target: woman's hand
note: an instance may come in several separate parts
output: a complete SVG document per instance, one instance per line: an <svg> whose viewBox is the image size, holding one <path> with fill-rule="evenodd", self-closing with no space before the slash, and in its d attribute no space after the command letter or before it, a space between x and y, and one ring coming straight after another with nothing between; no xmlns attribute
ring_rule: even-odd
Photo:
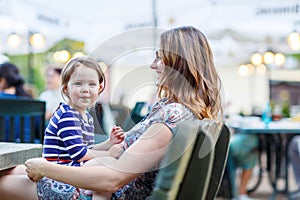
<svg viewBox="0 0 300 200"><path fill-rule="evenodd" d="M111 131L110 138L110 142L113 144L117 144L121 143L124 139L124 131L121 127L117 126L114 126Z"/></svg>
<svg viewBox="0 0 300 200"><path fill-rule="evenodd" d="M27 160L25 163L26 168L27 176L34 181L37 181L43 178L44 176L44 174L42 170L45 165L48 161L46 159L42 158L34 158Z"/></svg>

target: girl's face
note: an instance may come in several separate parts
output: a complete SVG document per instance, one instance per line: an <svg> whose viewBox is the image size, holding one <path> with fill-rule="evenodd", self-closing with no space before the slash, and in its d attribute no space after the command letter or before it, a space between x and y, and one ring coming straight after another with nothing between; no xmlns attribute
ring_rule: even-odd
<svg viewBox="0 0 300 200"><path fill-rule="evenodd" d="M158 76L164 71L165 66L160 56L158 51L156 51L156 57L153 62L150 66L150 68L155 70Z"/></svg>
<svg viewBox="0 0 300 200"><path fill-rule="evenodd" d="M87 67L83 65L82 65L78 67L77 67L71 76L65 92L68 96L70 101L71 106L82 114L85 114L86 109L95 103L101 91L103 86L99 84L99 78L97 73L96 70Z"/></svg>

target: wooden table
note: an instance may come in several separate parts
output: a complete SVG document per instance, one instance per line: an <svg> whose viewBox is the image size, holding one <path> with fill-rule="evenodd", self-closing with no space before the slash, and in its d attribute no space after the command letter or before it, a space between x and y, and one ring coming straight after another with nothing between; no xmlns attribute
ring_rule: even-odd
<svg viewBox="0 0 300 200"><path fill-rule="evenodd" d="M17 143L0 142L0 170L4 170L24 163L27 159L37 157L41 157L42 155L42 145L40 144L19 143L18 143Z"/></svg>

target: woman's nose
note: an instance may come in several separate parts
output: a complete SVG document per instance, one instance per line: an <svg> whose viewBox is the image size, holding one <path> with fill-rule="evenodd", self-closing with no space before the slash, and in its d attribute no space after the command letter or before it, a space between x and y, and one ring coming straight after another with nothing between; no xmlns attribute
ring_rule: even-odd
<svg viewBox="0 0 300 200"><path fill-rule="evenodd" d="M151 65L150 64L150 68L155 70L156 68L157 70L157 66L158 58L155 58Z"/></svg>

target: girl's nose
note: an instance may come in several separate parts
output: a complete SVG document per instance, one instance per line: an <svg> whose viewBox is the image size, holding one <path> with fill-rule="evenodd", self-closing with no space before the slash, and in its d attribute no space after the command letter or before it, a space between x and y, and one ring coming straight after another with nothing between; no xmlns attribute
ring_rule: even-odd
<svg viewBox="0 0 300 200"><path fill-rule="evenodd" d="M82 88L82 92L87 93L89 92L89 89L87 85L85 83Z"/></svg>

